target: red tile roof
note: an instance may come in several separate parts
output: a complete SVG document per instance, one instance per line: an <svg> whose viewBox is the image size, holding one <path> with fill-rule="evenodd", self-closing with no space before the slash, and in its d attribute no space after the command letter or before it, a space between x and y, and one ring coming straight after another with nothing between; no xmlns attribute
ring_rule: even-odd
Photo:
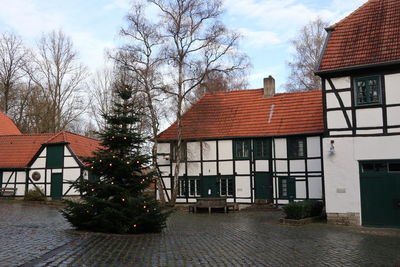
<svg viewBox="0 0 400 267"><path fill-rule="evenodd" d="M39 150L43 144L60 143L62 142L69 143L72 150L78 157L86 157L91 155L98 147L100 141L68 132L61 132L57 134L40 134L18 135L6 135L0 136L0 168L22 168L27 167L28 164Z"/></svg>
<svg viewBox="0 0 400 267"><path fill-rule="evenodd" d="M321 91L315 91L296 93L278 93L274 97L268 98L263 98L263 89L258 89L254 90L244 90L227 92L209 93L204 96L183 115L183 139L205 139L235 137L273 136L312 133L323 133L323 119L322 96ZM174 123L157 137L159 141L176 140L177 125Z"/></svg>
<svg viewBox="0 0 400 267"><path fill-rule="evenodd" d="M333 30L329 39L318 70L319 72L358 66L373 64L388 63L400 61L400 0L370 0L345 18L333 26Z"/></svg>
<svg viewBox="0 0 400 267"><path fill-rule="evenodd" d="M20 131L11 119L4 114L5 113L0 112L0 135L20 135L21 133Z"/></svg>

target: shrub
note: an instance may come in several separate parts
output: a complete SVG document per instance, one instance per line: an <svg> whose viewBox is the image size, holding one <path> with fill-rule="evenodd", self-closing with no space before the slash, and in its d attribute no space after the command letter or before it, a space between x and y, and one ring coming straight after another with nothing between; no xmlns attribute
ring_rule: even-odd
<svg viewBox="0 0 400 267"><path fill-rule="evenodd" d="M319 201L310 200L306 200L308 201L294 202L290 203L284 206L283 209L286 215L286 217L284 218L291 219L302 219L302 218L319 216L322 214L323 208L323 203Z"/></svg>
<svg viewBox="0 0 400 267"><path fill-rule="evenodd" d="M29 201L45 201L46 199L46 198L42 190L42 189L34 187L36 188L32 189L31 189L27 191L24 197L24 200Z"/></svg>

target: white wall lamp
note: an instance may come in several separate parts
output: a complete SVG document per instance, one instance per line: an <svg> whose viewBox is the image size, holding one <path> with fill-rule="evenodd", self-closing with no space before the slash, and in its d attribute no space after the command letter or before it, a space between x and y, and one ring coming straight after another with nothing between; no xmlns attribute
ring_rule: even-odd
<svg viewBox="0 0 400 267"><path fill-rule="evenodd" d="M330 144L329 151L331 154L335 153L335 151L334 140L330 140Z"/></svg>

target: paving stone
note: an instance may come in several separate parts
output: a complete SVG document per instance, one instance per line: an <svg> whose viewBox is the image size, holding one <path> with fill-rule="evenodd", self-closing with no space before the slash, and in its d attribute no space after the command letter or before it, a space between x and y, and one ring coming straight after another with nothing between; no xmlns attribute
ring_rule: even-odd
<svg viewBox="0 0 400 267"><path fill-rule="evenodd" d="M0 226L3 233L0 237L0 265L13 266L24 264L28 266L372 266L400 266L400 229L393 230L353 227L335 226L323 224L315 224L292 227L278 224L278 218L283 215L278 212L252 211L223 214L191 214L180 212L173 214L168 221L168 226L161 234L123 235L115 235L74 232L56 209L43 206L36 207L19 204L0 203Z"/></svg>

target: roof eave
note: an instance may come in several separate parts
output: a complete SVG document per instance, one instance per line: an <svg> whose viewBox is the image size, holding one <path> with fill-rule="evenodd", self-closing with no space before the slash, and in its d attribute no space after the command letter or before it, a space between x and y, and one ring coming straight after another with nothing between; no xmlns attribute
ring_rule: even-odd
<svg viewBox="0 0 400 267"><path fill-rule="evenodd" d="M343 72L347 72L357 70L372 68L383 67L395 65L400 64L400 60L397 60L393 61L383 62L367 64L351 66L347 67L332 69L325 70L321 71L316 71L315 74L319 76Z"/></svg>

